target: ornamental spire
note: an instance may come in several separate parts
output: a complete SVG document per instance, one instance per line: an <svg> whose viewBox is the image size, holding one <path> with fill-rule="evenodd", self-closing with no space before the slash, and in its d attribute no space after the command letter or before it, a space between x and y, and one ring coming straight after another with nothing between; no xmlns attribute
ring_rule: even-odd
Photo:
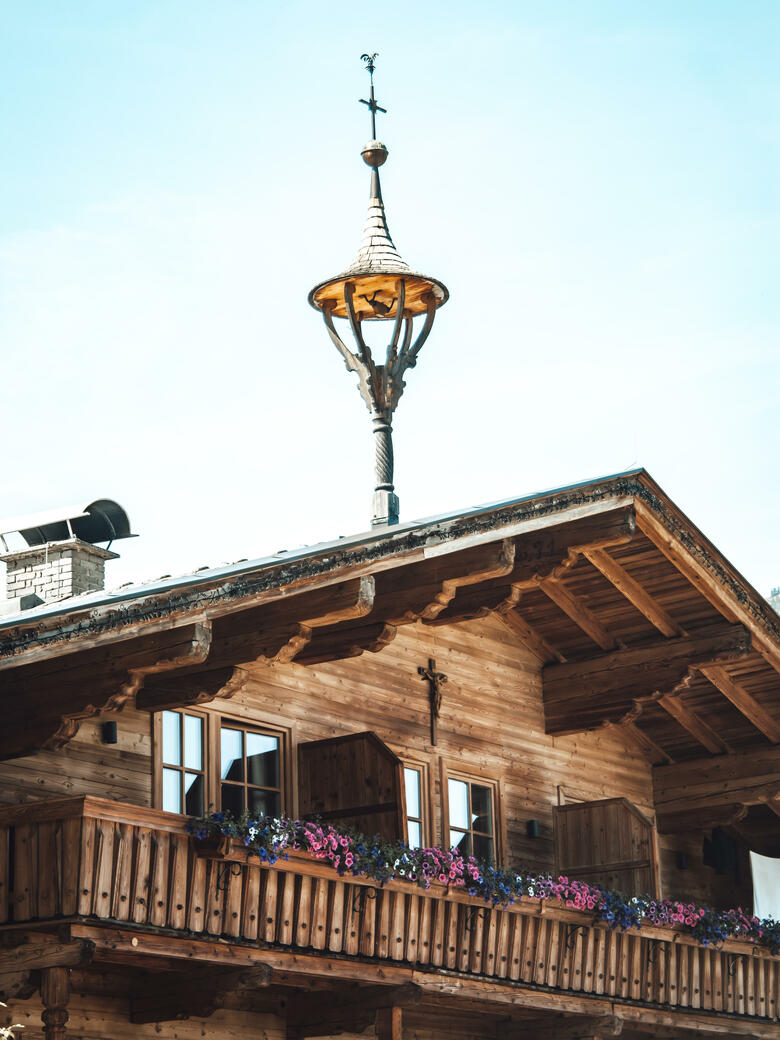
<svg viewBox="0 0 780 1040"><path fill-rule="evenodd" d="M448 291L442 282L412 270L395 247L388 228L381 190L379 168L387 161L388 149L376 136L376 113L387 113L375 100L373 77L377 53L361 55L370 76L370 100L360 99L370 110L372 138L361 150L362 159L371 169L369 206L360 247L354 261L340 274L316 285L309 295L309 303L321 312L331 339L341 354L348 370L357 373L360 392L372 418L376 450L376 475L372 526L399 523L399 506L393 483L392 415L404 388L403 373L416 364L417 356L431 330L437 309L448 300ZM384 363L377 365L363 335L362 322L392 320L392 332ZM333 318L347 319L356 349L349 349L337 330ZM423 313L426 319L413 342L414 318Z"/></svg>

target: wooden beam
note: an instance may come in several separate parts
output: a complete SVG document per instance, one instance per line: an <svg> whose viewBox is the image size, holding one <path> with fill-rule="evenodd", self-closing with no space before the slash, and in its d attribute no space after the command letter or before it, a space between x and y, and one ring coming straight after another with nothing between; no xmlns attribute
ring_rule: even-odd
<svg viewBox="0 0 780 1040"><path fill-rule="evenodd" d="M508 538L499 541L480 545L455 553L437 556L418 564L380 572L376 575L377 595L373 616L395 626L423 620L435 620L449 605L460 589L501 578L510 573L514 565L514 543Z"/></svg>
<svg viewBox="0 0 780 1040"><path fill-rule="evenodd" d="M208 702L216 698L228 699L234 695L247 679L247 672L241 668L225 667L211 670L192 673L174 674L146 682L136 696L136 707L150 712L156 712L168 709L192 706Z"/></svg>
<svg viewBox="0 0 780 1040"><path fill-rule="evenodd" d="M0 977L20 972L52 967L82 966L90 963L94 953L94 943L87 940L75 940L64 942L38 941L29 939L20 945L14 946L0 946Z"/></svg>
<svg viewBox="0 0 780 1040"><path fill-rule="evenodd" d="M623 1018L612 1014L605 1014L598 1016L571 1016L550 1015L543 1018L516 1020L499 1024L496 1031L496 1040L604 1040L621 1035L623 1028Z"/></svg>
<svg viewBox="0 0 780 1040"><path fill-rule="evenodd" d="M345 624L331 625L313 633L312 641L295 657L298 664L311 665L356 656L366 651L378 652L394 638L397 627L421 620L435 618L453 598L458 588L481 582L490 577L499 578L512 569L514 558L514 545L507 539L478 546L457 553L436 557L416 565L380 572L376 576L376 599L370 616L360 625Z"/></svg>
<svg viewBox="0 0 780 1040"><path fill-rule="evenodd" d="M408 963L389 960L379 962L353 957L335 958L292 948L268 948L260 951L264 962L276 970L302 973L331 985L334 980L395 985L412 982L420 986L426 1006L435 1003L451 1012L473 1000L494 1015L516 1014L524 1009L533 1010L541 1015L554 1011L573 1014L592 1015L596 1000L591 994L580 995L570 991L540 990L474 976L418 970ZM196 961L233 967L243 964L251 967L260 953L256 946L211 941L137 929L75 921L68 926L72 936L94 939L100 962L137 966L174 961L188 966ZM701 1034L715 1037L723 1032L724 1016L717 1012L692 1013L691 1009L662 1008L630 1004L617 997L603 998L605 1009L624 1018L627 1028L649 1031L651 1026L681 1023L681 1028L694 1028ZM749 1040L777 1040L777 1022L746 1016L743 1022L736 1016L728 1019L729 1030Z"/></svg>
<svg viewBox="0 0 780 1040"><path fill-rule="evenodd" d="M516 537L514 541L514 565L502 582L483 582L466 589L460 589L450 604L433 619L428 619L432 624L447 624L483 617L492 612L504 614L515 606L524 589L534 588L541 577L560 577L577 562L579 552L586 546L596 547L621 545L631 540L635 531L634 510L630 507L622 507L578 520L564 522L542 532L536 531Z"/></svg>
<svg viewBox="0 0 780 1040"><path fill-rule="evenodd" d="M748 810L747 806L736 804L723 804L708 808L704 807L693 809L670 812L658 808L656 812L656 824L659 834L695 834L709 831L716 827L729 826L746 817Z"/></svg>
<svg viewBox="0 0 780 1040"><path fill-rule="evenodd" d="M331 1035L340 1032L360 1033L372 1025L379 1026L378 1034L389 1040L396 1040L401 1022L401 1008L419 1004L421 997L421 988L411 982L396 986L354 986L327 994L317 993L299 994L289 1006L287 1016L287 1035L289 1039Z"/></svg>
<svg viewBox="0 0 780 1040"><path fill-rule="evenodd" d="M698 557L679 540L670 534L650 508L642 502L636 501L636 519L638 527L672 564L722 615L725 619L733 623L740 622L750 626L752 633L753 646L776 671L780 672L780 637L777 631L777 620L770 607L768 613L769 625L760 623L759 615L767 610L766 605L757 597L752 597L754 610L747 609L747 598L742 602L731 588L723 581L719 581ZM744 585L739 591L744 595ZM771 631L769 626L774 626L776 631Z"/></svg>
<svg viewBox="0 0 780 1040"><path fill-rule="evenodd" d="M563 654L548 643L534 627L516 610L512 609L504 613L497 614L501 620L542 663L551 663L555 661L562 663L566 660Z"/></svg>
<svg viewBox="0 0 780 1040"><path fill-rule="evenodd" d="M538 584L541 590L583 631L603 650L607 651L616 649L618 643L583 601L568 590L561 579L553 577L549 577L540 580Z"/></svg>
<svg viewBox="0 0 780 1040"><path fill-rule="evenodd" d="M658 813L675 814L712 811L721 806L726 816L737 807L761 803L780 791L780 745L763 749L653 767L654 802Z"/></svg>
<svg viewBox="0 0 780 1040"><path fill-rule="evenodd" d="M617 724L605 723L606 727L610 728L629 740L639 750L648 757L652 764L668 764L675 761L667 752L651 739L649 735L632 720L624 720Z"/></svg>
<svg viewBox="0 0 780 1040"><path fill-rule="evenodd" d="M324 629L296 658L296 663L309 666L358 656L365 652L377 653L393 640L397 630L395 626L378 622L354 626L337 626L333 628Z"/></svg>
<svg viewBox="0 0 780 1040"><path fill-rule="evenodd" d="M390 1008L382 1008L377 1010L374 1023L376 1040L403 1040L403 1009L397 1006Z"/></svg>
<svg viewBox="0 0 780 1040"><path fill-rule="evenodd" d="M681 630L668 613L628 572L603 549L587 548L581 550L586 559L603 574L605 578L643 614L663 635L670 637L682 634Z"/></svg>
<svg viewBox="0 0 780 1040"><path fill-rule="evenodd" d="M242 611L237 610L213 619L212 645L207 662L208 669L265 661L288 662L309 643L314 630L354 621L368 615L374 607L376 590L374 577L365 576L309 592L288 596L276 601Z"/></svg>
<svg viewBox="0 0 780 1040"><path fill-rule="evenodd" d="M702 666L699 670L748 720L774 744L780 743L780 722L776 719L742 686L737 683L724 668L716 665Z"/></svg>
<svg viewBox="0 0 780 1040"><path fill-rule="evenodd" d="M45 1040L65 1040L66 1033L65 1029L69 1016L68 1007L70 996L70 969L62 966L44 968L41 972L40 994L44 1009L41 1016L43 1023L43 1032Z"/></svg>
<svg viewBox="0 0 780 1040"><path fill-rule="evenodd" d="M226 999L239 990L264 988L270 984L273 972L267 965L259 964L249 968L219 968L198 966L189 966L185 972L157 973L143 977L130 997L130 1021L136 1024L182 1020L192 1017L206 1018L225 1006Z"/></svg>
<svg viewBox="0 0 780 1040"><path fill-rule="evenodd" d="M695 739L714 755L727 753L731 750L728 745L710 725L693 710L684 704L681 694L666 694L658 699L658 703L670 715Z"/></svg>
<svg viewBox="0 0 780 1040"><path fill-rule="evenodd" d="M137 692L146 676L202 663L207 657L211 642L211 624L203 620L103 648L57 657L4 674L0 688L0 710L4 716L0 739L0 759L14 758L31 753L40 748L56 749L63 746L76 735L81 720L109 711L118 710Z"/></svg>
<svg viewBox="0 0 780 1040"><path fill-rule="evenodd" d="M690 668L742 658L750 652L750 635L743 626L721 622L680 637L655 639L609 653L590 656L579 660L546 665L543 670L543 695L547 733L572 732L635 716L635 702L644 699L655 699L663 693L673 691L688 676Z"/></svg>

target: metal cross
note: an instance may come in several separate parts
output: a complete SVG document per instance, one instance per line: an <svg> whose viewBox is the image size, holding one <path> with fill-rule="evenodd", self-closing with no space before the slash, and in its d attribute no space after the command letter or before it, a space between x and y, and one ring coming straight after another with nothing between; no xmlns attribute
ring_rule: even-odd
<svg viewBox="0 0 780 1040"><path fill-rule="evenodd" d="M387 110L378 105L375 99L373 80L373 73L375 69L375 62L374 60L377 56L377 52L370 54L364 54L360 57L365 63L370 76L370 100L360 99L360 102L367 105L371 113L372 135L372 140L376 140L376 111L386 114Z"/></svg>
<svg viewBox="0 0 780 1040"><path fill-rule="evenodd" d="M431 745L435 746L437 742L437 721L440 714L442 695L441 687L447 682L447 676L436 671L436 659L430 658L428 662L428 668L418 667L418 673L422 679L429 683L430 721Z"/></svg>

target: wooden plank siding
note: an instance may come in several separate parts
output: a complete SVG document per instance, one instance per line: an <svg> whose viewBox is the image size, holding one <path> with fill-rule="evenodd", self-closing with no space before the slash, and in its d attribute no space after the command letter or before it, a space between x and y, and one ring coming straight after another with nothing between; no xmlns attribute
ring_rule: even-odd
<svg viewBox="0 0 780 1040"><path fill-rule="evenodd" d="M647 816L653 817L651 762L638 754L636 744L616 726L562 737L545 735L539 660L495 617L444 626L411 625L400 628L394 641L381 651L346 660L305 667L296 663L247 665L247 680L233 697L200 706L199 711L289 729L291 763L296 764L298 744L371 729L403 760L424 765L430 791L423 792L427 808L427 843L448 843L441 815L441 776L448 770L497 782L504 833L499 836L506 864L538 871L554 871L553 808L565 797L580 801L625 797ZM83 794L107 797L134 805L152 806L152 715L128 705L113 716L118 724L118 744L100 743L100 718L84 720L76 737L66 747L0 763L0 801L7 803ZM661 894L712 902L719 879L701 864L701 838L661 836ZM416 670L432 656L446 676L436 747L431 747L428 689ZM293 815L300 809L294 767L284 808ZM677 871L676 850L688 852L688 870ZM539 839L527 837L527 820L540 821ZM750 902L749 878L738 893L743 905ZM722 886L721 906L731 898L728 887Z"/></svg>

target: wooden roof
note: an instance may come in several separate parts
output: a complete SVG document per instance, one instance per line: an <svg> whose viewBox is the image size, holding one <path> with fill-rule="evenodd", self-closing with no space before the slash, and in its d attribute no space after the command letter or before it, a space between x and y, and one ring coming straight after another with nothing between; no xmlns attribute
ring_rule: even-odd
<svg viewBox="0 0 780 1040"><path fill-rule="evenodd" d="M687 764L711 772L707 804L711 816L765 834L780 836L780 618L641 470L536 496L319 547L295 559L249 564L239 573L183 580L162 591L136 590L119 605L110 599L101 607L64 604L53 617L18 618L0 628L0 703L9 724L0 740L0 755L8 757L68 739L81 717L132 698L150 710L227 695L242 680L241 664L260 659L310 664L382 650L400 626L416 622L441 626L495 613L538 658L542 667L546 730L566 734L605 725L617 726L656 766L660 828L683 829L701 808L675 796L664 809L665 792L678 789ZM28 724L32 707L39 724L33 732Z"/></svg>

